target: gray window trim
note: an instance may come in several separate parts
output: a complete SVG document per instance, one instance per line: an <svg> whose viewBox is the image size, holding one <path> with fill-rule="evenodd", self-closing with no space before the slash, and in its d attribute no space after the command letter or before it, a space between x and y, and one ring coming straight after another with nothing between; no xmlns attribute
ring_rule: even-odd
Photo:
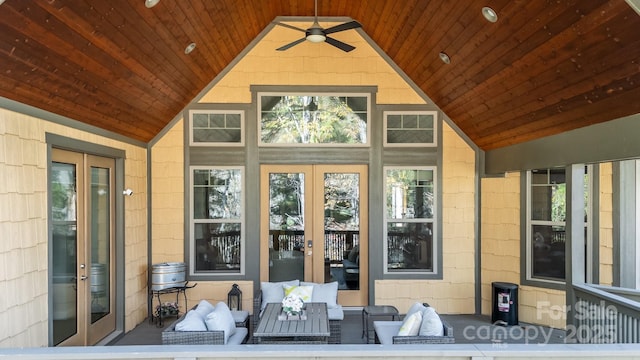
<svg viewBox="0 0 640 360"><path fill-rule="evenodd" d="M529 245L530 211L528 198L530 189L530 171L521 171L521 187L520 191L521 197L521 207L520 218L521 222L520 271L520 281L522 285L559 290L566 290L566 281L560 281L544 280L529 277L530 262ZM588 204L590 217L589 220L589 230L587 244L588 252L586 256L588 260L587 267L587 282L592 282L597 283L599 280L599 271L598 267L599 261L599 215L598 211L599 207L599 164L589 165L590 179L590 204ZM566 249L567 253L572 249Z"/></svg>

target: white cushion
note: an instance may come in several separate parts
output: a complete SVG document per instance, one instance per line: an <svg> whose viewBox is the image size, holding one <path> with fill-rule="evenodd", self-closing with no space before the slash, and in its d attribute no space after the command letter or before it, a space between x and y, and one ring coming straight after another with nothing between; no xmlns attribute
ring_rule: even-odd
<svg viewBox="0 0 640 360"><path fill-rule="evenodd" d="M314 290L313 286L304 285L296 286L287 285L283 285L284 292L284 296L295 295L299 296L303 302L311 302L312 296Z"/></svg>
<svg viewBox="0 0 640 360"><path fill-rule="evenodd" d="M227 305L223 302L219 302L215 307L213 311L208 314L205 319L206 327L207 330L212 331L218 330L224 332L224 343L226 344L230 336L233 335L236 330L235 322L230 310Z"/></svg>
<svg viewBox="0 0 640 360"><path fill-rule="evenodd" d="M419 334L420 327L422 320L422 312L416 312L411 315L406 317L405 318L401 326L397 335L400 336L415 336Z"/></svg>
<svg viewBox="0 0 640 360"><path fill-rule="evenodd" d="M239 345L243 343L248 334L248 329L246 328L237 328L234 334L229 337L227 341L228 346L229 345Z"/></svg>
<svg viewBox="0 0 640 360"><path fill-rule="evenodd" d="M243 323L247 320L249 316L249 312L248 311L240 310L232 310L231 313L234 319L235 324L239 323Z"/></svg>
<svg viewBox="0 0 640 360"><path fill-rule="evenodd" d="M432 307L427 307L423 312L421 325L419 331L419 336L444 336L444 331L443 324L440 318L436 312Z"/></svg>
<svg viewBox="0 0 640 360"><path fill-rule="evenodd" d="M393 338L398 332L401 326L402 322L400 321L374 321L374 326L375 332L380 344L393 344Z"/></svg>
<svg viewBox="0 0 640 360"><path fill-rule="evenodd" d="M193 310L197 312L203 319L212 311L214 310L214 305L213 305L206 300L201 300L198 304Z"/></svg>
<svg viewBox="0 0 640 360"><path fill-rule="evenodd" d="M406 318L412 315L413 313L418 312L423 312L426 308L423 304L419 302L415 302L409 309L406 314L405 317Z"/></svg>
<svg viewBox="0 0 640 360"><path fill-rule="evenodd" d="M328 283L320 284L308 282L301 282L300 285L311 285L314 287L312 297L312 302L322 302L327 304L327 308L330 309L338 307L337 301L338 285L338 281Z"/></svg>
<svg viewBox="0 0 640 360"><path fill-rule="evenodd" d="M262 299L261 310L265 308L267 303L281 303L284 297L284 292L283 285L296 286L300 284L299 280L290 280L292 281L276 282L261 282Z"/></svg>
<svg viewBox="0 0 640 360"><path fill-rule="evenodd" d="M188 311L183 320L177 323L175 327L175 331L206 331L207 327L202 317L194 310Z"/></svg>
<svg viewBox="0 0 640 360"><path fill-rule="evenodd" d="M327 307L328 319L331 320L343 320L344 318L344 313L343 309L341 305L337 305L336 307L328 308Z"/></svg>

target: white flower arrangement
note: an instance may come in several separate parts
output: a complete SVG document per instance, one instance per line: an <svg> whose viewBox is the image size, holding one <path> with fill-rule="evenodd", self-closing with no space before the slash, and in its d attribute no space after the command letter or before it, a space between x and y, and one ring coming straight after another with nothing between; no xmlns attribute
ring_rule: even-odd
<svg viewBox="0 0 640 360"><path fill-rule="evenodd" d="M282 303L282 307L283 311L289 315L299 315L302 311L304 304L303 299L299 296L294 294L290 294L283 299Z"/></svg>

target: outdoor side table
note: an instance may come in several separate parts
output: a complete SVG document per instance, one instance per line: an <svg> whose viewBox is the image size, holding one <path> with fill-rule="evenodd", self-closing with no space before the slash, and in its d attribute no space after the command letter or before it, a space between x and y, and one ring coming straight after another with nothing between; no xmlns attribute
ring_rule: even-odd
<svg viewBox="0 0 640 360"><path fill-rule="evenodd" d="M396 320L396 316L399 320L399 313L396 307L389 305L372 305L363 307L362 314L362 320L363 330L362 337L367 337L367 343L375 342L373 331L370 331L369 326L372 317L377 317L390 316L392 320Z"/></svg>

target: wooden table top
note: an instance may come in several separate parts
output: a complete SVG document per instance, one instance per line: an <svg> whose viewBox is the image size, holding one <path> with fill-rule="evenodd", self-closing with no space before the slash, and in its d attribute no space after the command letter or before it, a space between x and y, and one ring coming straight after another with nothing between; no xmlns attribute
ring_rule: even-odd
<svg viewBox="0 0 640 360"><path fill-rule="evenodd" d="M254 337L260 338L279 337L329 337L330 333L328 316L326 303L305 303L306 309L307 320L278 320L278 315L282 314L282 307L281 303L268 303L254 332Z"/></svg>

